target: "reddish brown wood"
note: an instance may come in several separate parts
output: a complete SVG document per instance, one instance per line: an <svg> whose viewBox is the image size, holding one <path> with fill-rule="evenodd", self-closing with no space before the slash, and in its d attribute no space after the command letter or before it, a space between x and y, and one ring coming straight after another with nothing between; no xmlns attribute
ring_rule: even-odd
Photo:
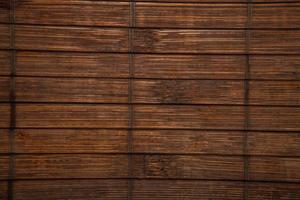
<svg viewBox="0 0 300 200"><path fill-rule="evenodd" d="M0 128L8 128L10 125L10 105L6 103L4 104L5 103L1 103L0 106Z"/></svg>
<svg viewBox="0 0 300 200"><path fill-rule="evenodd" d="M10 38L11 40L10 33L10 26L8 25L0 24L0 49L9 49L10 47Z"/></svg>
<svg viewBox="0 0 300 200"><path fill-rule="evenodd" d="M3 102L8 102L10 99L10 91L11 79L8 77L0 77L0 101Z"/></svg>
<svg viewBox="0 0 300 200"><path fill-rule="evenodd" d="M5 200L8 199L8 191L7 193L8 189L8 183L5 181L0 181L0 198L1 200Z"/></svg>
<svg viewBox="0 0 300 200"><path fill-rule="evenodd" d="M8 179L9 175L9 156L6 156L0 155L0 180L3 180Z"/></svg>
<svg viewBox="0 0 300 200"><path fill-rule="evenodd" d="M7 75L7 76L11 74L11 55L9 51L4 51L0 50L0 75Z"/></svg>
<svg viewBox="0 0 300 200"><path fill-rule="evenodd" d="M9 151L9 130L7 129L0 129L0 153L8 153Z"/></svg>

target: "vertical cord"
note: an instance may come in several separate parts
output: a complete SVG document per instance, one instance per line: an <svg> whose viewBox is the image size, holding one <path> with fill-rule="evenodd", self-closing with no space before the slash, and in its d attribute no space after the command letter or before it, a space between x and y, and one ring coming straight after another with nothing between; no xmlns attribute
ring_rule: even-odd
<svg viewBox="0 0 300 200"><path fill-rule="evenodd" d="M132 169L133 161L132 155L133 157L133 125L134 115L133 94L133 89L134 69L134 62L133 39L133 28L135 25L135 2L136 1L132 0L130 2L130 18L128 32L129 57L129 76L128 91L129 119L128 140L128 179L128 200L132 200L133 186L134 185L133 178L133 173Z"/></svg>
<svg viewBox="0 0 300 200"><path fill-rule="evenodd" d="M248 200L248 186L249 175L248 173L249 169L249 165L248 144L248 140L249 120L249 90L250 70L251 65L250 60L250 49L251 33L252 13L252 0L248 0L247 5L247 17L246 38L246 64L245 73L244 86L245 90L244 97L244 113L245 117L244 132L244 146L243 150L244 158L244 200Z"/></svg>
<svg viewBox="0 0 300 200"><path fill-rule="evenodd" d="M16 125L16 114L15 93L15 86L16 64L16 60L15 39L15 2L14 0L10 0L10 37L11 63L11 68L10 95L10 118L9 139L9 164L8 185L8 200L12 200L13 198L13 188L14 168L14 148L13 144L14 138L14 133Z"/></svg>

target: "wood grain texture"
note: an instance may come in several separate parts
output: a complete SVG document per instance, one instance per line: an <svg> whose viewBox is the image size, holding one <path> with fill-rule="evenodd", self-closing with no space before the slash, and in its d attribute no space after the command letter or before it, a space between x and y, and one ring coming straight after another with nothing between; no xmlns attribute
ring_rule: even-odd
<svg viewBox="0 0 300 200"><path fill-rule="evenodd" d="M134 56L134 76L138 78L162 78L197 79L243 79L246 66L246 56L230 55L160 55L142 54L138 54Z"/></svg>
<svg viewBox="0 0 300 200"><path fill-rule="evenodd" d="M57 154L52 155L19 155L15 156L14 165L14 178L21 179L36 179L73 178L123 178L127 177L128 169L127 163L128 163L127 155L98 155L92 154L76 155L67 154L69 155Z"/></svg>
<svg viewBox="0 0 300 200"><path fill-rule="evenodd" d="M95 200L107 199L108 200L127 199L127 180L43 180L25 181L16 181L14 184L14 200L40 200L41 198L46 200L61 199L67 199L80 200L84 199Z"/></svg>
<svg viewBox="0 0 300 200"><path fill-rule="evenodd" d="M1 2L0 0L0 23L9 23L10 21L10 6L9 1L2 0Z"/></svg>
<svg viewBox="0 0 300 200"><path fill-rule="evenodd" d="M209 200L213 199L216 200L238 200L242 199L243 195L243 185L241 182L217 181L201 181L179 180L135 180L134 183L133 199L136 200L142 199L145 200L153 200L151 199L164 200L170 199L177 200L183 200L181 199L190 200L198 199Z"/></svg>
<svg viewBox="0 0 300 200"><path fill-rule="evenodd" d="M4 51L0 50L0 75L5 75L7 76L11 74L11 53L8 51Z"/></svg>
<svg viewBox="0 0 300 200"><path fill-rule="evenodd" d="M251 106L253 107L249 107L249 129L252 130L257 130L278 131L299 131L300 129L300 108L298 107L271 107Z"/></svg>
<svg viewBox="0 0 300 200"><path fill-rule="evenodd" d="M136 19L136 27L160 27L167 28L165 27L196 28L245 28L247 19L247 4L190 4L150 3L141 3L137 2L135 7Z"/></svg>
<svg viewBox="0 0 300 200"><path fill-rule="evenodd" d="M0 180L3 180L8 179L9 171L9 156L6 156L0 155Z"/></svg>
<svg viewBox="0 0 300 200"><path fill-rule="evenodd" d="M0 101L2 102L6 102L10 101L10 92L11 78L9 77L0 77Z"/></svg>
<svg viewBox="0 0 300 200"><path fill-rule="evenodd" d="M248 199L251 200L255 200L259 199L270 200L278 199L283 200L298 200L300 197L300 186L299 184L285 183L260 183L250 182L248 185Z"/></svg>
<svg viewBox="0 0 300 200"><path fill-rule="evenodd" d="M171 29L135 29L133 32L133 47L136 52L149 53L149 52L156 53L206 53L227 54L234 53L238 54L241 53L245 53L245 35L244 31L238 30L193 30Z"/></svg>
<svg viewBox="0 0 300 200"><path fill-rule="evenodd" d="M133 156L133 168L132 170L134 177L145 178L152 178L191 179L222 179L239 180L243 179L243 157L211 156L200 156L166 155L145 155L143 156Z"/></svg>
<svg viewBox="0 0 300 200"><path fill-rule="evenodd" d="M134 130L133 133L133 152L154 153L167 153L176 154L180 153L184 154L188 153L211 154L241 155L243 152L244 134L243 132L223 131L198 131L176 130Z"/></svg>
<svg viewBox="0 0 300 200"><path fill-rule="evenodd" d="M283 156L300 156L300 133L284 132L250 132L249 131L247 141L248 139L248 153L251 155L262 155Z"/></svg>
<svg viewBox="0 0 300 200"><path fill-rule="evenodd" d="M16 104L16 126L20 128L24 127L25 128L128 128L128 106L124 105L96 105L64 104Z"/></svg>
<svg viewBox="0 0 300 200"><path fill-rule="evenodd" d="M77 129L78 130L72 129L17 129L14 134L14 151L17 153L121 153L119 152L126 153L128 148L127 139L128 134L126 130L103 130L93 129L89 130Z"/></svg>
<svg viewBox="0 0 300 200"><path fill-rule="evenodd" d="M161 128L167 128L174 129L178 128L185 129L219 129L236 130L240 130L244 128L244 108L241 106L189 106L151 105L153 106L147 105L143 106L134 106L135 115L134 128L152 128L156 129Z"/></svg>
<svg viewBox="0 0 300 200"><path fill-rule="evenodd" d="M7 129L0 129L0 153L8 153L9 151L9 130Z"/></svg>
<svg viewBox="0 0 300 200"><path fill-rule="evenodd" d="M44 76L67 77L114 77L118 78L120 77L125 78L129 76L129 56L125 54L111 54L89 53L79 53L74 52L70 53L66 52L43 52L33 51L29 52L21 51L16 53L16 63L17 75L24 76ZM0 53L0 63L1 61L1 51Z"/></svg>
<svg viewBox="0 0 300 200"><path fill-rule="evenodd" d="M17 49L24 50L39 50L74 51L101 52L124 52L128 51L128 30L124 29L108 28L89 28L49 26L32 26L16 25L15 28L15 44Z"/></svg>
<svg viewBox="0 0 300 200"><path fill-rule="evenodd" d="M8 198L7 193L8 195L8 182L6 181L0 181L0 200L7 200Z"/></svg>
<svg viewBox="0 0 300 200"><path fill-rule="evenodd" d="M251 71L250 72L251 78L256 79L263 79L284 80L300 80L300 57L296 55L295 56L291 55L282 55L278 56L266 55L251 55L250 58Z"/></svg>
<svg viewBox="0 0 300 200"><path fill-rule="evenodd" d="M135 80L133 83L133 102L138 103L160 103L165 104L174 103L178 104L182 103L187 104L243 104L244 100L244 81L203 80Z"/></svg>
<svg viewBox="0 0 300 200"><path fill-rule="evenodd" d="M0 24L0 49L10 49L10 26L8 25Z"/></svg>
<svg viewBox="0 0 300 200"><path fill-rule="evenodd" d="M300 31L298 30L253 30L251 31L250 48L250 53L255 54L299 54L300 52Z"/></svg>
<svg viewBox="0 0 300 200"><path fill-rule="evenodd" d="M300 104L300 82L298 81L250 81L249 84L249 103L253 105L276 105L295 106L299 106Z"/></svg>
<svg viewBox="0 0 300 200"><path fill-rule="evenodd" d="M300 180L300 161L299 157L290 158L274 157L250 157L249 160L249 168L248 166L249 174L249 179L252 180L256 180L277 181L288 181L299 182Z"/></svg>
<svg viewBox="0 0 300 200"><path fill-rule="evenodd" d="M254 28L300 28L300 4L298 3L292 3L294 4L286 3L278 3L274 4L253 4L252 13L252 22L251 27Z"/></svg>
<svg viewBox="0 0 300 200"><path fill-rule="evenodd" d="M112 79L105 79L67 78L69 79L61 78L33 78L17 77L15 82L16 101L29 102L86 102L95 103L93 102L102 103L128 103L128 80ZM1 78L0 80L0 89L1 87ZM2 95L0 91L0 100Z"/></svg>
<svg viewBox="0 0 300 200"><path fill-rule="evenodd" d="M10 124L10 105L6 103L1 103L0 106L0 128L9 128Z"/></svg>
<svg viewBox="0 0 300 200"><path fill-rule="evenodd" d="M100 26L129 26L129 15L130 9L129 2L120 2L98 1L72 0L32 0L28 1L24 0L20 0L16 8L16 23L38 24L59 25L77 25Z"/></svg>
<svg viewBox="0 0 300 200"><path fill-rule="evenodd" d="M179 2L188 3L192 2L199 3L245 3L248 1L246 0L136 0L137 2L141 1L142 2L164 2L175 3L173 2L177 3ZM294 0L289 0L292 1L296 1Z"/></svg>

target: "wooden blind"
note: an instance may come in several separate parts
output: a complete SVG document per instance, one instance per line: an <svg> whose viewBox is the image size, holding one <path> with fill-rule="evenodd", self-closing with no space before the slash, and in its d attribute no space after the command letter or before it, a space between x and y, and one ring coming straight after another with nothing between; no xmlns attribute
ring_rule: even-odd
<svg viewBox="0 0 300 200"><path fill-rule="evenodd" d="M296 0L134 0L130 1L60 0L1 0L0 8L0 200L54 200L67 199L110 200L114 199L141 200L165 199L180 200L212 199L217 200L269 200L273 199L300 200L300 2Z"/></svg>

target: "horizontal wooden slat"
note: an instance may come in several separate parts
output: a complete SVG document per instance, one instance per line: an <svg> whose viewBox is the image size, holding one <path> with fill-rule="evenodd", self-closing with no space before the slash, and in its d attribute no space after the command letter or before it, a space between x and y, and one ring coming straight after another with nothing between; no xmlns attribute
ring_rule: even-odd
<svg viewBox="0 0 300 200"><path fill-rule="evenodd" d="M46 50L69 51L87 51L120 52L124 52L128 51L128 30L124 29L106 28L92 28L66 27L44 26L26 26L20 25L15 27L15 44L17 49L38 50Z"/></svg>
<svg viewBox="0 0 300 200"><path fill-rule="evenodd" d="M0 77L0 101L5 102L9 101L10 99L10 86L11 78L9 77Z"/></svg>
<svg viewBox="0 0 300 200"><path fill-rule="evenodd" d="M73 77L129 77L129 56L125 54L110 54L88 53L82 53L54 52L31 52L21 51L16 54L17 59L16 61L17 75L26 76L40 76ZM0 53L0 63L1 61L1 51Z"/></svg>
<svg viewBox="0 0 300 200"><path fill-rule="evenodd" d="M7 75L7 76L11 74L11 53L8 51L1 51L0 49L0 75Z"/></svg>
<svg viewBox="0 0 300 200"><path fill-rule="evenodd" d="M0 1L0 23L6 23L10 22L10 2L8 1Z"/></svg>
<svg viewBox="0 0 300 200"><path fill-rule="evenodd" d="M24 181L14 181L14 199L19 200L38 200L42 199L46 200L61 199L65 199L80 200L85 199L94 200L105 199L110 200L123 199L127 198L127 180L44 180Z"/></svg>
<svg viewBox="0 0 300 200"><path fill-rule="evenodd" d="M96 105L64 104L16 104L16 126L20 128L24 127L29 128L73 128L128 128L128 106L124 105Z"/></svg>
<svg viewBox="0 0 300 200"><path fill-rule="evenodd" d="M39 24L66 25L78 25L101 26L129 26L129 15L130 9L129 2L120 2L98 1L70 0L32 0L30 1L24 1L16 6L15 21L18 23Z"/></svg>
<svg viewBox="0 0 300 200"><path fill-rule="evenodd" d="M0 180L7 179L8 179L9 173L9 156L4 156L0 155Z"/></svg>
<svg viewBox="0 0 300 200"><path fill-rule="evenodd" d="M0 49L9 49L10 47L10 27L11 26L7 25L0 24Z"/></svg>
<svg viewBox="0 0 300 200"><path fill-rule="evenodd" d="M0 104L0 128L8 128L10 125L10 105L5 103L6 104Z"/></svg>
<svg viewBox="0 0 300 200"><path fill-rule="evenodd" d="M246 27L247 15L247 4L174 4L166 3L162 4L154 3L136 3L135 11L136 15L135 18L136 26L141 27L165 27L196 28L242 28Z"/></svg>
<svg viewBox="0 0 300 200"><path fill-rule="evenodd" d="M300 57L296 55L295 56L291 55L279 56L255 55L251 55L250 58L251 74L251 78L256 79L271 79L276 80L274 79L283 80L300 80Z"/></svg>
<svg viewBox="0 0 300 200"><path fill-rule="evenodd" d="M14 178L19 179L37 179L41 178L45 179L62 178L123 178L127 177L128 169L128 160L127 155L97 155L93 154L75 155L67 154L69 155L58 154L54 155L21 155L15 156L14 163Z"/></svg>
<svg viewBox="0 0 300 200"><path fill-rule="evenodd" d="M215 79L243 79L246 66L246 56L220 55L156 55L138 54L134 56L134 76L140 78L167 78L194 79L198 78Z"/></svg>
<svg viewBox="0 0 300 200"><path fill-rule="evenodd" d="M276 105L299 106L300 104L300 81L250 81L249 84L249 103L253 105Z"/></svg>
<svg viewBox="0 0 300 200"><path fill-rule="evenodd" d="M7 200L8 198L8 182L6 181L0 181L0 199L3 200Z"/></svg>
<svg viewBox="0 0 300 200"><path fill-rule="evenodd" d="M245 53L245 35L244 31L238 30L202 30L158 29L135 29L133 32L133 47L136 52L142 52L146 53L150 52L157 53L215 53L220 54L241 53Z"/></svg>
<svg viewBox="0 0 300 200"><path fill-rule="evenodd" d="M9 130L7 129L0 129L0 153L8 153L9 151Z"/></svg>
<svg viewBox="0 0 300 200"><path fill-rule="evenodd" d="M300 31L298 30L254 30L256 31L251 31L250 48L250 53L263 54L299 54L300 52Z"/></svg>
<svg viewBox="0 0 300 200"><path fill-rule="evenodd" d="M79 130L70 129L16 129L14 135L14 151L17 153L104 153L108 153L127 152L127 136L128 134L126 130L86 130L78 129Z"/></svg>
<svg viewBox="0 0 300 200"><path fill-rule="evenodd" d="M249 183L248 184L248 199L251 200L256 200L260 199L269 200L279 199L288 200L298 200L300 197L300 186L299 184L285 183L259 183L251 182Z"/></svg>
<svg viewBox="0 0 300 200"><path fill-rule="evenodd" d="M135 177L144 178L170 178L174 179L178 178L183 179L223 179L238 180L243 179L244 174L243 171L243 157L205 156L190 156L168 155L145 155L143 156L133 156L133 167L132 172Z"/></svg>
<svg viewBox="0 0 300 200"><path fill-rule="evenodd" d="M244 81L237 81L195 80L135 80L133 83L133 102L140 103L175 103L198 104L243 104L244 100Z"/></svg>
<svg viewBox="0 0 300 200"><path fill-rule="evenodd" d="M148 200L154 200L152 199L161 200L171 199L174 200L183 200L181 199L189 200L193 200L198 199L207 200L211 199L218 200L239 200L243 198L243 185L241 182L209 181L200 181L178 180L135 180L134 182L133 199L137 200L141 199Z"/></svg>
<svg viewBox="0 0 300 200"><path fill-rule="evenodd" d="M246 0L136 0L137 2L141 1L142 2L170 2L168 3L176 2L174 3L178 2L187 3L191 2L200 3L227 3L225 2L234 3L245 3L248 1Z"/></svg>
<svg viewBox="0 0 300 200"><path fill-rule="evenodd" d="M266 155L287 156L300 156L300 133L284 132L283 133L279 132L250 132L249 131L247 141L248 139L248 153L251 155Z"/></svg>
<svg viewBox="0 0 300 200"><path fill-rule="evenodd" d="M300 129L300 107L265 107L257 106L259 107L251 106L253 107L249 107L249 121L248 125L250 130L258 130L279 131L299 131Z"/></svg>
<svg viewBox="0 0 300 200"><path fill-rule="evenodd" d="M269 157L250 157L249 160L249 179L252 180L256 180L277 181L292 181L299 182L300 180L300 158L291 158Z"/></svg>
<svg viewBox="0 0 300 200"><path fill-rule="evenodd" d="M215 131L202 131L170 130L134 130L133 133L133 152L160 153L190 153L213 154L224 154L241 155L243 152L244 136L244 132L221 131L223 132Z"/></svg>
<svg viewBox="0 0 300 200"><path fill-rule="evenodd" d="M298 3L288 4L290 3L278 3L276 4L253 4L252 13L252 22L251 27L254 28L300 28L300 4Z"/></svg>
<svg viewBox="0 0 300 200"><path fill-rule="evenodd" d="M181 106L159 105L154 105L150 106L135 106L134 108L135 114L134 112L135 119L134 123L134 127L141 128L168 128L172 129L181 128L208 129L221 129L240 130L244 128L244 108L241 106Z"/></svg>
<svg viewBox="0 0 300 200"><path fill-rule="evenodd" d="M16 101L43 102L87 102L110 103L128 103L128 80L110 79L94 79L90 78L88 79L70 78L66 79L62 78L34 78L16 77ZM1 92L0 94L0 100L1 98ZM0 86L1 88L1 81Z"/></svg>

